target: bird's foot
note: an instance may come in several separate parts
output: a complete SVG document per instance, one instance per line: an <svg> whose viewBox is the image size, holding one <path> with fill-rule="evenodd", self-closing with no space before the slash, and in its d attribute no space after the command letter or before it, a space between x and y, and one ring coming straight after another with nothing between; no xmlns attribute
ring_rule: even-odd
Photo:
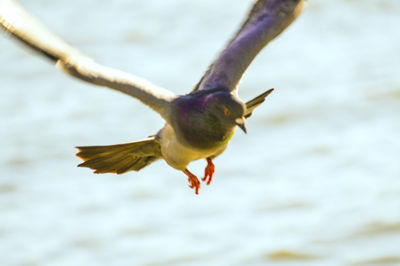
<svg viewBox="0 0 400 266"><path fill-rule="evenodd" d="M215 171L215 167L211 159L212 158L207 158L207 167L205 169L205 175L202 179L202 181L206 182L207 186L208 185L211 183L213 176L213 175Z"/></svg>
<svg viewBox="0 0 400 266"><path fill-rule="evenodd" d="M200 184L200 182L197 177L193 174L187 169L186 168L183 172L188 176L189 187L193 189L195 189L195 193L198 194L199 194Z"/></svg>

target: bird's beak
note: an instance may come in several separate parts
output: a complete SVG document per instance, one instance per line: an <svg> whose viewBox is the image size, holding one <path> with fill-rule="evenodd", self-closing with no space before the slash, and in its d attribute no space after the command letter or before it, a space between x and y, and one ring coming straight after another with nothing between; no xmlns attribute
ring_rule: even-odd
<svg viewBox="0 0 400 266"><path fill-rule="evenodd" d="M245 125L245 119L246 118L243 117L235 119L235 123L238 127L242 129L244 133L248 133L247 132Z"/></svg>

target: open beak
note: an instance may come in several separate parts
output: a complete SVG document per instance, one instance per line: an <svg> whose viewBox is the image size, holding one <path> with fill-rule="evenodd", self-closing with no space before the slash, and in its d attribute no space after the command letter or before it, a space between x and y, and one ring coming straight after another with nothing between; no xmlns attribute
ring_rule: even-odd
<svg viewBox="0 0 400 266"><path fill-rule="evenodd" d="M235 123L244 133L248 133L247 132L245 125L245 119L246 118L243 117L235 119Z"/></svg>

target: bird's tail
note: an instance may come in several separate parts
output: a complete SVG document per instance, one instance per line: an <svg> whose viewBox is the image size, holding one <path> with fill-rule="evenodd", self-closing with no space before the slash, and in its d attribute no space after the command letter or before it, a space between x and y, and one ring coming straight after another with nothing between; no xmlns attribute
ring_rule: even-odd
<svg viewBox="0 0 400 266"><path fill-rule="evenodd" d="M147 139L131 143L103 146L84 146L76 147L78 150L77 156L81 158L84 162L78 165L78 167L87 167L95 170L94 173L114 173L121 174L131 170L138 171L161 157L160 146L158 140L154 137L150 137Z"/></svg>

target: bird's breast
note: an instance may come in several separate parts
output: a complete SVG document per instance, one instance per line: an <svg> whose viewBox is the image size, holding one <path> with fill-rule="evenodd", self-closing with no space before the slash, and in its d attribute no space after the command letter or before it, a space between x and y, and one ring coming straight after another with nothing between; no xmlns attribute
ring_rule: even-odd
<svg viewBox="0 0 400 266"><path fill-rule="evenodd" d="M233 135L234 131L234 127L227 127L220 123L216 117L211 114L193 112L193 113L186 117L182 116L176 126L177 135L181 138L188 144L193 147L199 149L209 149L216 148L227 143Z"/></svg>
<svg viewBox="0 0 400 266"><path fill-rule="evenodd" d="M176 134L176 130L170 124L166 124L160 131L158 134L160 140L161 150L162 155L166 162L172 167L179 170L184 170L190 162L203 158L215 157L224 151L227 145L221 145L208 149L203 147L201 148L197 148L192 145L188 144L188 142L178 135Z"/></svg>
<svg viewBox="0 0 400 266"><path fill-rule="evenodd" d="M224 124L216 115L212 113L207 105L207 99L210 100L210 98L193 95L187 95L179 98L174 105L174 118L171 124L173 127L178 138L187 145L195 149L205 150L216 149L226 144L232 136L234 132L234 126Z"/></svg>

